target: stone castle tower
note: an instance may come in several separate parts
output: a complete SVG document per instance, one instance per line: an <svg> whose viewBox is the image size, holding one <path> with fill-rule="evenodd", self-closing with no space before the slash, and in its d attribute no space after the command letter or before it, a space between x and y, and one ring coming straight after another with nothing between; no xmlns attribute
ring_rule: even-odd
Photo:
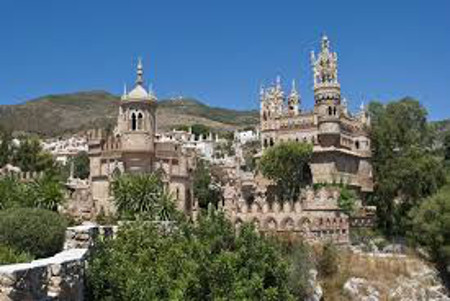
<svg viewBox="0 0 450 301"><path fill-rule="evenodd" d="M155 146L156 120L155 116L156 112L156 97L152 91L145 89L144 85L142 61L139 59L137 70L137 78L134 88L129 92L125 90L121 100L117 122L117 134L121 136L122 148L125 163L130 171L137 171L148 172L153 163L151 160L155 153Z"/></svg>
<svg viewBox="0 0 450 301"><path fill-rule="evenodd" d="M349 113L346 100L341 97L341 88L338 77L338 65L337 54L331 50L330 42L327 36L323 36L320 45L320 52L311 52L311 60L314 84L314 109L310 112L303 112L300 107L301 98L294 81L289 95L285 97L279 76L274 85L260 91L261 103L260 117L261 127L261 140L263 148L272 146L279 142L288 141L294 141L305 142L313 144L313 158L310 164L314 183L340 183L347 184L356 188L363 192L370 192L373 188L370 143L368 132L370 125L370 119L364 106L356 116Z"/></svg>
<svg viewBox="0 0 450 301"><path fill-rule="evenodd" d="M196 206L193 197L193 171L195 167L195 154L184 150L178 141L156 141L156 120L157 98L151 90L144 87L142 60L139 60L137 66L137 77L133 89L129 92L125 89L118 108L117 125L112 134L100 129L88 131L88 142L90 162L90 183L91 195L95 210L95 214L102 212L109 214L115 211L109 186L116 176L125 173L149 173L157 171L161 172L166 189L172 194L179 209L192 216Z"/></svg>

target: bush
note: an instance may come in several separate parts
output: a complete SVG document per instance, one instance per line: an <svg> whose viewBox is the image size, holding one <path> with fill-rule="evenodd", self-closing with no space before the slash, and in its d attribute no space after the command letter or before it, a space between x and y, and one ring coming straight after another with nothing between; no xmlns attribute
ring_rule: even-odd
<svg viewBox="0 0 450 301"><path fill-rule="evenodd" d="M135 221L121 227L115 239L98 242L90 260L87 272L87 286L90 300L257 300L291 300L292 296L287 288L288 272L287 265L277 245L257 234L253 227L246 225L241 228L240 235L236 236L232 225L223 215L212 212L206 217L201 216L197 224L178 222L176 230L168 235L161 235L154 223Z"/></svg>
<svg viewBox="0 0 450 301"><path fill-rule="evenodd" d="M7 264L19 263L28 262L33 260L33 256L26 252L21 252L11 247L6 245L0 244L0 265Z"/></svg>
<svg viewBox="0 0 450 301"><path fill-rule="evenodd" d="M339 265L338 267L338 262L339 256L337 248L331 243L329 242L330 243L326 243L323 247L322 253L319 260L319 271L322 277L329 277L335 275L338 271Z"/></svg>
<svg viewBox="0 0 450 301"><path fill-rule="evenodd" d="M55 212L42 209L20 208L0 211L0 244L8 245L20 251L25 251L38 258L47 257L53 255L61 250L64 242L66 225L66 220Z"/></svg>

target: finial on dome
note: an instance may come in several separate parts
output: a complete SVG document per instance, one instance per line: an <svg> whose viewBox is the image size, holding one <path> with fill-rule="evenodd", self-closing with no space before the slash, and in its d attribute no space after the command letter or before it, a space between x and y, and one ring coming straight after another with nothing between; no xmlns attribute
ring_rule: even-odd
<svg viewBox="0 0 450 301"><path fill-rule="evenodd" d="M277 75L276 80L276 87L279 91L281 88L281 79L280 75Z"/></svg>
<svg viewBox="0 0 450 301"><path fill-rule="evenodd" d="M322 50L327 49L329 49L329 40L326 34L324 33L323 32L322 39Z"/></svg>
<svg viewBox="0 0 450 301"><path fill-rule="evenodd" d="M127 94L127 87L126 83L124 83L123 96L125 97Z"/></svg>
<svg viewBox="0 0 450 301"><path fill-rule="evenodd" d="M138 85L142 85L143 83L143 66L141 57L138 58L137 71L137 75L136 84Z"/></svg>
<svg viewBox="0 0 450 301"><path fill-rule="evenodd" d="M292 81L292 92L296 92L295 93L297 92L296 86L296 82L294 78Z"/></svg>
<svg viewBox="0 0 450 301"><path fill-rule="evenodd" d="M365 110L365 106L364 101L361 101L360 110L363 111Z"/></svg>

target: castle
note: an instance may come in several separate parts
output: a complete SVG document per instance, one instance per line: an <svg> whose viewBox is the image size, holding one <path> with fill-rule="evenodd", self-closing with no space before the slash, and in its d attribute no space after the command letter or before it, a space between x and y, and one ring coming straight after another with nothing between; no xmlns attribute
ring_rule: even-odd
<svg viewBox="0 0 450 301"><path fill-rule="evenodd" d="M314 81L314 108L312 112L303 112L300 108L300 96L293 82L291 93L286 98L278 78L274 86L261 90L261 108L260 112L261 132L261 142L264 149L282 141L300 141L313 143L313 157L310 166L314 183L328 183L345 184L356 189L363 194L373 190L372 167L370 162L371 154L371 148L368 130L370 119L364 108L355 116L351 115L348 109L346 100L341 97L341 89L338 77L337 53L331 51L329 39L324 35L321 42L321 50L317 55L312 51L311 59Z"/></svg>
<svg viewBox="0 0 450 301"><path fill-rule="evenodd" d="M163 180L174 197L178 209L192 216L195 205L193 195L193 177L192 173L195 167L195 152L182 148L180 143L176 141L157 141L156 136L156 127L157 123L156 116L157 98L151 90L144 88L143 67L140 59L137 68L137 77L134 87L131 91L124 91L118 110L117 125L112 134L100 129L88 131L88 152L90 159L90 192L95 214L102 212L106 214L114 212L110 190L110 186L114 176L124 173L150 173L158 170L162 172Z"/></svg>
<svg viewBox="0 0 450 301"><path fill-rule="evenodd" d="M355 117L348 111L347 104L341 97L341 91L337 73L337 54L331 51L328 38L324 36L321 42L321 50L317 55L313 52L311 56L314 79L314 110L310 112L302 112L300 108L300 96L294 84L290 93L286 98L278 78L274 86L261 90L260 137L263 150L283 141L294 141L311 143L313 147L313 154L310 166L313 184L343 184L357 191L362 198L373 189L370 143L368 131L370 120L364 108ZM224 198L221 207L238 228L243 222L252 222L259 231L300 236L307 240L330 240L340 244L348 243L350 226L366 227L373 225L373 208L360 207L372 210L362 218L358 216L351 218L340 209L338 202L341 189L332 185L315 190L312 186L303 189L298 199L281 203L269 199L271 182L258 173L245 172L239 168L239 160L234 164L223 167L229 180L224 187Z"/></svg>

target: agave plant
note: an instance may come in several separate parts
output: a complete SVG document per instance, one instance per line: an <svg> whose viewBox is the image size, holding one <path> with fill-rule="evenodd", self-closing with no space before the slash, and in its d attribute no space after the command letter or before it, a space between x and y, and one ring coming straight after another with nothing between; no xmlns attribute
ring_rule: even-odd
<svg viewBox="0 0 450 301"><path fill-rule="evenodd" d="M117 210L124 215L143 215L148 218L155 219L170 219L175 209L172 196L164 191L164 184L157 174L125 174L117 177L112 184L112 191Z"/></svg>

